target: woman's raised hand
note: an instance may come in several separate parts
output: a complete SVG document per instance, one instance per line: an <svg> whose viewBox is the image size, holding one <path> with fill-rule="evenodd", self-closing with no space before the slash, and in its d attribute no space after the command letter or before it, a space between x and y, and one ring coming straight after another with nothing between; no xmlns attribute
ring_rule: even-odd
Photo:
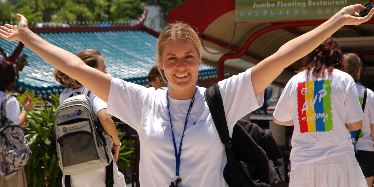
<svg viewBox="0 0 374 187"><path fill-rule="evenodd" d="M374 9L371 9L369 13L364 17L359 16L358 12L359 12L365 9L365 6L363 6L360 4L355 4L357 5L353 5L347 6L341 9L336 15L341 16L343 19L344 17L344 25L358 25L367 21L371 19L374 14Z"/></svg>
<svg viewBox="0 0 374 187"><path fill-rule="evenodd" d="M18 25L14 25L6 24L2 26L0 26L0 37L4 39L9 41L20 40L20 35L22 30L26 28L27 28L28 21L27 20L23 15L17 13L16 16L17 20L19 20L19 21Z"/></svg>

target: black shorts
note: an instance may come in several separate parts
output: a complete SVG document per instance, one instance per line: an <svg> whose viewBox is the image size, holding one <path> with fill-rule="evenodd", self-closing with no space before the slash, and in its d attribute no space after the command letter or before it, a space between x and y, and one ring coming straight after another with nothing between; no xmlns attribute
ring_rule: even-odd
<svg viewBox="0 0 374 187"><path fill-rule="evenodd" d="M362 170L365 177L367 177L374 176L374 152L370 151L368 151L358 150L356 153L356 158L359 163L360 166Z"/></svg>

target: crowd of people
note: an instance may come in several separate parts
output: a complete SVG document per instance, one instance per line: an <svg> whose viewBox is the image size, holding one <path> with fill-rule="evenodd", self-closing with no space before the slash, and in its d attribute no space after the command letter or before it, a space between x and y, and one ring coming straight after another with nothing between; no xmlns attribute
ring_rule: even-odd
<svg viewBox="0 0 374 187"><path fill-rule="evenodd" d="M106 75L103 58L98 51L87 50L75 55L44 40L28 28L28 20L23 16L17 13L18 25L6 24L0 27L0 37L9 41L18 40L56 69L56 79L68 89L60 95L60 99L66 99L71 92L79 91L84 87L92 92L91 99L95 101L95 110L106 132L111 135L114 143L114 157L118 159L118 147L120 143L113 124L108 115L112 115L128 124L137 131L140 141L139 181L141 186L208 186L223 187L227 185L223 175L226 158L225 149L220 140L204 96L205 88L197 85L199 67L202 62L202 48L198 35L189 25L182 23L168 24L160 34L157 42L156 65L149 75L150 84L156 88L149 88ZM274 113L275 122L284 125L294 125L294 130L292 138L290 186L316 186L363 187L373 181L372 164L373 142L371 112L372 92L368 91L366 109L364 114L359 103L359 96L364 89L348 73L344 73L341 69L348 72L351 68L349 55L345 57L337 44L330 38L332 34L345 25L357 25L367 21L373 16L374 10L364 17L359 17L357 13L365 8L360 5L352 5L343 8L320 26L284 44L274 53L246 71L218 82L230 135L237 120L261 106L263 101L263 92L282 71L296 61L304 57L303 69L288 82L281 96ZM103 186L103 171L93 171L81 176L72 176L73 186ZM358 155L357 160L348 132L363 129L364 137L357 142ZM10 118L20 125L18 105L13 99L14 106ZM116 177L115 185L121 186L125 185L123 177L115 168ZM6 85L14 80L1 81L0 97L6 90ZM352 71L361 73L363 69L355 70L361 66L355 66ZM93 58L96 64L90 64ZM372 163L365 169L366 163Z"/></svg>

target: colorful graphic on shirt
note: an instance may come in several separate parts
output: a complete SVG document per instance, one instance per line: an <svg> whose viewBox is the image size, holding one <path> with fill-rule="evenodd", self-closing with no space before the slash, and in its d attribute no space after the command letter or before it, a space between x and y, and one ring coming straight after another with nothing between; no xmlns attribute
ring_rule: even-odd
<svg viewBox="0 0 374 187"><path fill-rule="evenodd" d="M363 96L359 96L359 102L361 106L363 103L364 96L363 98Z"/></svg>
<svg viewBox="0 0 374 187"><path fill-rule="evenodd" d="M331 80L319 80L317 81L310 81L298 83L297 91L298 105L298 117L300 128L300 133L311 132L324 132L331 131L333 128L332 122L331 91Z"/></svg>

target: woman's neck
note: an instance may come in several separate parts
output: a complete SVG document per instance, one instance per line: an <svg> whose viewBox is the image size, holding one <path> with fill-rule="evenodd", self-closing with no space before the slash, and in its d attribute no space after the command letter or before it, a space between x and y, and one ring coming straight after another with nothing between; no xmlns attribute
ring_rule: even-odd
<svg viewBox="0 0 374 187"><path fill-rule="evenodd" d="M173 89L169 87L168 92L169 90L169 96L174 99L181 100L185 100L192 99L192 98L195 94L197 88L195 87L197 86L190 88L189 89L179 90Z"/></svg>

